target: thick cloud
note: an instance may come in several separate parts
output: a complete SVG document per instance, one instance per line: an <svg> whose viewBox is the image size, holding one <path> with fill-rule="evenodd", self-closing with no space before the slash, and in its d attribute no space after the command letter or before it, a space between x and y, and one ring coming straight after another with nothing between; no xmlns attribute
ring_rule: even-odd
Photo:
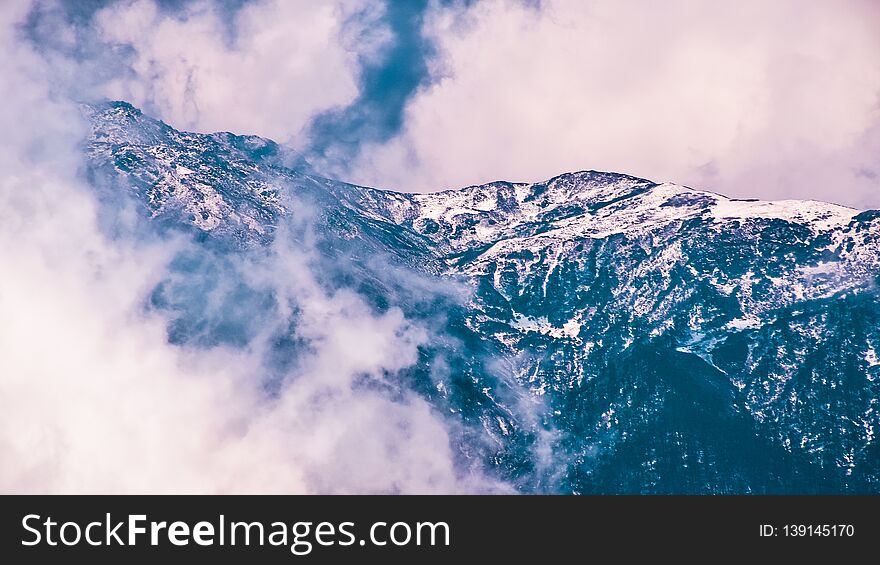
<svg viewBox="0 0 880 565"><path fill-rule="evenodd" d="M130 62L127 69L103 83L97 92L109 98L126 100L182 129L207 132L224 130L261 135L281 141L289 140L305 126L315 113L350 103L357 95L357 53L375 50L385 37L380 31L371 36L374 46L353 28L342 28L353 12L367 11L366 1L348 0L333 2L313 2L306 0L264 0L249 3L235 11L221 10L209 2L192 2L174 11L163 10L152 0L112 3L94 15L93 32L104 50L117 49L118 56ZM363 40L355 47L346 33Z"/></svg>
<svg viewBox="0 0 880 565"><path fill-rule="evenodd" d="M174 275L174 261L187 254L211 260L205 249L189 250L188 240L146 232L123 207L112 206L116 228L111 236L102 227L102 207L81 177L82 158L78 145L85 131L78 109L55 80L60 62L47 63L18 33L30 7L23 1L5 8L0 25L0 124L6 132L0 141L0 418L0 492L206 492L458 492L497 488L477 475L455 466L446 424L421 398L402 391L392 397L378 384L417 361L418 347L426 338L425 330L394 308L378 314L352 292L325 290L310 272L309 248L277 245L260 256L228 258L208 267L223 270L222 280L240 280L274 297L279 307L260 315L260 331L243 346L173 344L168 340L169 314L147 307L156 285ZM265 351L295 316L297 336L305 345L296 365L281 374L267 364Z"/></svg>
<svg viewBox="0 0 880 565"><path fill-rule="evenodd" d="M407 110L403 133L392 143L377 144L367 151L353 180L408 190L427 191L499 179L540 180L568 170L587 169L612 170L711 189L736 196L766 198L817 198L861 206L880 206L880 11L876 3L856 0L837 2L801 1L712 3L684 0L660 3L565 0L548 0L538 9L511 1L491 0L475 4L468 12L438 9L425 30L437 45L436 80L413 99Z"/></svg>

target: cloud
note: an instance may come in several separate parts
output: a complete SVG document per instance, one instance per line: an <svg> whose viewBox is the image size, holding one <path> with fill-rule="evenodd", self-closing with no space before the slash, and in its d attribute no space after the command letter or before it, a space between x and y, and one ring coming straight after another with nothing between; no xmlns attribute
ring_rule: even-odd
<svg viewBox="0 0 880 565"><path fill-rule="evenodd" d="M344 25L352 13L366 10L365 2L350 0L317 3L304 0L264 0L247 3L235 10L223 10L208 2L191 2L168 11L151 0L112 3L95 13L90 24L101 52L112 51L129 65L107 80L96 90L106 98L127 100L181 129L205 132L228 131L261 135L281 141L291 141L317 112L348 105L358 94L358 50L370 51L371 45L345 46L340 39Z"/></svg>
<svg viewBox="0 0 880 565"><path fill-rule="evenodd" d="M79 143L86 131L76 104L66 100L65 86L55 81L60 61L47 61L19 36L30 6L20 1L4 9L0 25L0 96L0 124L6 132L0 143L0 334L0 491L17 493L212 492L469 492L504 488L473 470L459 467L452 452L448 424L421 398L403 389L390 395L393 375L415 363L427 330L393 307L377 313L352 291L326 289L314 276L309 248L286 246L284 237L260 255L217 257L181 236L161 236L133 220L119 202L99 202L81 175L83 163ZM195 256L224 281L243 284L274 299L275 308L251 313L260 323L244 345L171 343L167 337L174 313L149 306L158 286L178 275L179 262ZM304 345L296 361L279 373L266 357L274 342L295 326L296 339ZM199 289L213 305L228 300L229 287ZM112 234L103 229L103 216L117 214Z"/></svg>
<svg viewBox="0 0 880 565"><path fill-rule="evenodd" d="M806 1L710 3L681 0L666 3L547 0L536 7L502 0L475 3L467 12L439 7L427 20L425 34L438 50L431 69L435 79L408 102L403 133L388 143L374 143L355 167L353 181L414 191L428 191L500 179L538 181L564 171L586 169L612 170L714 190L735 196L766 198L820 198L860 206L879 206L880 134L880 11L874 3L856 0L839 3Z"/></svg>
<svg viewBox="0 0 880 565"><path fill-rule="evenodd" d="M172 249L166 244L138 250L104 240L93 227L93 212L87 200L59 193L58 183L31 188L41 193L35 206L52 221L35 220L27 231L0 229L0 263L4 270L0 293L4 323L0 329L0 407L3 415L0 419L0 490L7 492L430 492L459 492L481 488L455 470L446 427L424 401L412 395L392 400L380 390L357 385L365 377L378 380L414 362L424 333L395 310L376 316L353 293L326 295L304 278L302 268L287 255L270 264L299 271L283 290L303 308L296 331L312 348L295 372L287 372L277 393L267 393L261 340L256 339L244 350L228 347L199 348L169 345L166 332L168 320L156 312L145 314L142 306L149 291L165 274ZM9 201L2 201L4 211L18 211Z"/></svg>

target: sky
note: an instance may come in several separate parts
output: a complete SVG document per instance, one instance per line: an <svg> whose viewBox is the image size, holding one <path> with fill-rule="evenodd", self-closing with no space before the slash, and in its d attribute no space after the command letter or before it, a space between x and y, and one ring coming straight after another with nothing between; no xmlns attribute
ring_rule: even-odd
<svg viewBox="0 0 880 565"><path fill-rule="evenodd" d="M570 170L611 170L749 198L818 198L864 208L880 205L880 5L868 1L668 2L537 1L225 0L216 2L8 0L0 12L0 370L0 492L499 492L511 487L457 464L450 443L453 432L421 397L404 394L394 399L358 384L412 367L432 329L393 309L376 313L355 293L323 289L312 269L312 251L275 245L262 258L224 259L193 249L191 242L142 230L133 212L120 203L113 234L102 223L101 204L86 181L80 142L87 133L77 102L124 99L181 130L259 134L287 144L308 164L327 176L380 187L423 192L496 180L539 181ZM258 320L260 331L241 349L170 344L168 314L144 308L157 285L178 276L175 265L186 256L202 257L192 283L218 316L237 282L279 298L279 307ZM272 394L267 394L265 351L294 316L309 351ZM197 273L217 271L227 286L211 287Z"/></svg>
<svg viewBox="0 0 880 565"><path fill-rule="evenodd" d="M734 197L821 199L863 208L880 207L880 4L867 0L791 0L724 2L672 0L668 2L583 0L416 0L408 3L379 0L241 0L207 1L138 0L63 2L41 0L30 11L21 29L56 70L60 87L84 99L125 99L179 129L259 134L290 145L321 174L353 182L405 191L424 192L497 180L540 181L566 171L590 169L613 171L720 192Z"/></svg>

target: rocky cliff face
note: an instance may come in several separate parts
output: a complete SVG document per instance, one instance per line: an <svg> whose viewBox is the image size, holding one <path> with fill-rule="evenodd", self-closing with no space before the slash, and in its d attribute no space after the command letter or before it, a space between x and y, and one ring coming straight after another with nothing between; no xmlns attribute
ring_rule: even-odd
<svg viewBox="0 0 880 565"><path fill-rule="evenodd" d="M880 214L812 201L767 202L736 200L708 192L616 174L591 171L565 174L537 184L499 182L430 194L408 194L354 186L284 165L290 161L272 141L250 136L181 133L122 102L85 108L94 128L86 148L95 185L133 193L143 213L161 225L191 231L199 241L228 253L248 253L284 236L294 243L314 242L327 284L351 287L380 309L393 305L435 329L418 366L397 377L399 384L426 396L457 430L457 450L463 462L477 463L526 492L636 493L645 492L880 492L880 454L875 436L880 425L880 308L876 284L880 269ZM199 330L202 311L167 293L153 305L178 313L171 339L207 343L225 336ZM433 290L448 283L467 292Z"/></svg>

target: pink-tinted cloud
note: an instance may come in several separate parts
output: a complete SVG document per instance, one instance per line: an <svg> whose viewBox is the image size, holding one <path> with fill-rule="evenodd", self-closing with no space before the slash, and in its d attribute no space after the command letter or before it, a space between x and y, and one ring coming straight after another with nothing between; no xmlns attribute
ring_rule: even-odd
<svg viewBox="0 0 880 565"><path fill-rule="evenodd" d="M548 0L539 11L512 1L492 0L479 3L463 16L454 10L438 10L426 30L440 47L435 72L441 78L421 92L408 106L406 126L397 140L368 149L354 180L404 190L427 191L499 179L537 181L567 170L593 169L625 172L657 180L678 182L742 197L775 198L818 198L862 207L880 206L880 9L876 3L857 0L841 2L795 1L721 3L681 0L668 2Z"/></svg>

